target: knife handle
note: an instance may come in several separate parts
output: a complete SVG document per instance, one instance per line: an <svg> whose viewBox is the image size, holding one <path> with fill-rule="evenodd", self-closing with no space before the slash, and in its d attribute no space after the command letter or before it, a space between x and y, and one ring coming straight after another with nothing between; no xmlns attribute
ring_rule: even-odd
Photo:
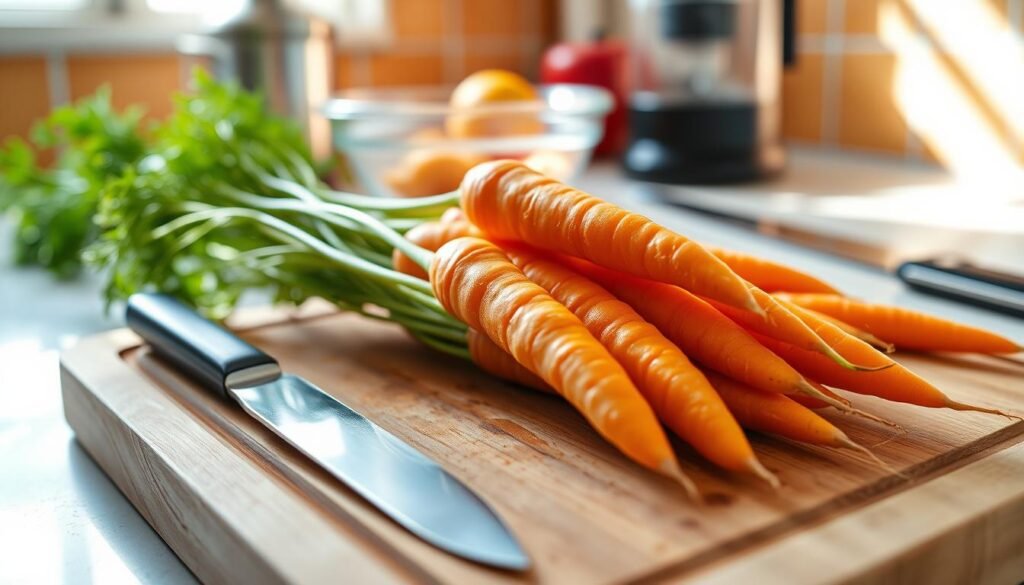
<svg viewBox="0 0 1024 585"><path fill-rule="evenodd" d="M156 354L172 363L206 388L224 397L228 397L228 387L238 387L280 376L280 368L275 360L225 329L204 318L176 299L166 294L136 293L128 299L125 321L131 329L150 344Z"/></svg>
<svg viewBox="0 0 1024 585"><path fill-rule="evenodd" d="M903 263L897 270L898 277L914 289L1024 319L1024 277L987 270L967 264L951 264L936 260Z"/></svg>

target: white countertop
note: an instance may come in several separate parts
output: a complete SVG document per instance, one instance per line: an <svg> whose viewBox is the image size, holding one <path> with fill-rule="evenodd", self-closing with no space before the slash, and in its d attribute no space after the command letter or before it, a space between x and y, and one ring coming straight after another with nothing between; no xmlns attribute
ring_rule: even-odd
<svg viewBox="0 0 1024 585"><path fill-rule="evenodd" d="M94 278L60 284L42 270L13 268L9 256L11 232L8 225L0 223L0 552L0 584L110 583L196 583L195 579L76 441L62 414L58 360L59 350L73 344L77 337L118 326L120 320L105 318L98 283Z"/></svg>
<svg viewBox="0 0 1024 585"><path fill-rule="evenodd" d="M75 441L61 414L57 351L72 344L79 336L117 326L121 320L104 318L98 283L92 279L60 284L39 270L12 268L9 259L10 230L0 225L0 507L0 583L194 583L194 578ZM651 199L647 188L623 180L614 165L597 165L579 182L580 186L641 213L692 238L790 263L823 277L849 293L938 313L1024 340L1024 322L912 292L883 271L774 240ZM800 158L786 180L787 190L800 189ZM771 187L721 189L744 195Z"/></svg>

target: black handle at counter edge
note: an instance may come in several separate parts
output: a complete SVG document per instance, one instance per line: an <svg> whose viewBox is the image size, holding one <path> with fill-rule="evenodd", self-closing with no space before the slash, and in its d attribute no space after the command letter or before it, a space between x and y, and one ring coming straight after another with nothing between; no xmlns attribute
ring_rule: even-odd
<svg viewBox="0 0 1024 585"><path fill-rule="evenodd" d="M905 262L897 268L896 275L911 288L926 293L1024 319L1024 293L1001 283L982 279L960 270L938 267L929 262Z"/></svg>

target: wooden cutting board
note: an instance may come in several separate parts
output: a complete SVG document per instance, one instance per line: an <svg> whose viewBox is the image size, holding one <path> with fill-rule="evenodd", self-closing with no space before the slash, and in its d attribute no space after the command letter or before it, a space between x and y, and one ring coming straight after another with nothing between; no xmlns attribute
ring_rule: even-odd
<svg viewBox="0 0 1024 585"><path fill-rule="evenodd" d="M243 337L280 360L285 370L305 377L437 460L492 504L517 535L536 564L526 575L494 571L441 553L405 532L229 403L208 396L149 353L132 333L122 329L85 340L62 356L62 382L66 417L82 444L185 563L205 582L264 583L282 582L605 583L641 582L760 583L837 582L933 583L1016 583L1024 580L1024 425L999 416L918 408L855 397L855 404L904 425L906 434L861 419L829 414L853 439L870 447L901 474L883 470L852 454L755 436L756 451L785 484L777 493L759 482L710 469L680 444L684 464L708 497L704 507L689 503L675 484L637 467L603 442L573 410L557 399L494 381L471 366L419 347L397 327L320 309L305 313L249 314ZM897 356L957 399L1024 411L1024 364L1004 358Z"/></svg>

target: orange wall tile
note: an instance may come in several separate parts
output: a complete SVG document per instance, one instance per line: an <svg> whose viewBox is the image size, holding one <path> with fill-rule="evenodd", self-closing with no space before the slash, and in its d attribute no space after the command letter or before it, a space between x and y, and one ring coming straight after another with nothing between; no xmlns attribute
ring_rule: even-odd
<svg viewBox="0 0 1024 585"><path fill-rule="evenodd" d="M782 88L783 97L782 120L783 136L788 139L813 142L820 141L822 136L822 125L824 56L816 54L800 54L795 65L784 72Z"/></svg>
<svg viewBox="0 0 1024 585"><path fill-rule="evenodd" d="M559 3L555 0L541 0L540 5L535 15L539 22L537 24L542 40L547 41L552 41L559 36L560 16L559 9L560 11Z"/></svg>
<svg viewBox="0 0 1024 585"><path fill-rule="evenodd" d="M839 93L840 97L838 128L838 139L842 146L896 153L905 152L907 136L907 124L897 105L892 88L897 58L890 54L850 54L842 57Z"/></svg>
<svg viewBox="0 0 1024 585"><path fill-rule="evenodd" d="M171 96L181 88L181 65L178 56L172 54L164 55L119 55L87 55L69 56L67 60L69 91L72 100L91 94L104 84L109 84L112 91L112 102L118 109L138 103L145 107L147 115L154 117L163 117L170 113L172 107Z"/></svg>
<svg viewBox="0 0 1024 585"><path fill-rule="evenodd" d="M196 69L201 69L212 75L214 63L213 57L204 55L182 55L178 57L179 61L179 72L182 72L189 77Z"/></svg>
<svg viewBox="0 0 1024 585"><path fill-rule="evenodd" d="M373 54L370 60L371 76L371 83L375 86L425 85L434 85L443 83L443 63L440 53L421 55L423 54L393 52L389 53Z"/></svg>
<svg viewBox="0 0 1024 585"><path fill-rule="evenodd" d="M402 39L440 39L445 31L448 6L444 0L391 0L390 10L392 26L396 36Z"/></svg>
<svg viewBox="0 0 1024 585"><path fill-rule="evenodd" d="M506 0L465 0L463 16L463 31L467 36L502 37L512 37L528 32L528 25L525 21L525 17L530 7L524 5L535 0L512 1Z"/></svg>
<svg viewBox="0 0 1024 585"><path fill-rule="evenodd" d="M470 51L464 56L462 76L466 76L482 69L499 68L513 71L522 72L526 60L524 52L519 51L504 53L498 53L490 54Z"/></svg>
<svg viewBox="0 0 1024 585"><path fill-rule="evenodd" d="M798 34L820 34L826 32L827 20L827 8L828 0L799 0L796 4L796 26Z"/></svg>
<svg viewBox="0 0 1024 585"><path fill-rule="evenodd" d="M354 77L354 70L356 57L350 54L340 54L336 56L334 64L335 69L334 74L334 89L345 89L355 86Z"/></svg>
<svg viewBox="0 0 1024 585"><path fill-rule="evenodd" d="M883 9L883 5L892 0L851 0L844 3L844 31L849 34L869 34L873 35L878 33L880 21L879 15Z"/></svg>
<svg viewBox="0 0 1024 585"><path fill-rule="evenodd" d="M26 137L35 121L45 116L50 111L50 100L45 57L4 57L0 58L0 95L0 142L13 135Z"/></svg>

